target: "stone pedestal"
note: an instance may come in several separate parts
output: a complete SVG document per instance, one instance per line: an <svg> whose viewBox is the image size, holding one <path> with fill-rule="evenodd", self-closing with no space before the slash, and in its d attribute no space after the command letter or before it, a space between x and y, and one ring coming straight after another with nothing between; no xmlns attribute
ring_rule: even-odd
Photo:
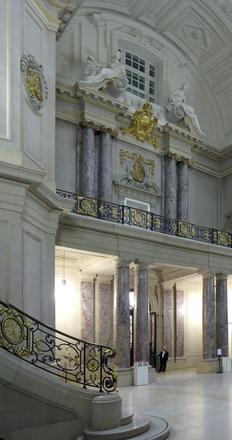
<svg viewBox="0 0 232 440"><path fill-rule="evenodd" d="M129 292L129 262L127 261L119 260L116 265L115 282L115 318L114 327L115 331L114 338L114 347L116 351L115 363L118 367L125 368L130 368L130 315Z"/></svg>
<svg viewBox="0 0 232 440"><path fill-rule="evenodd" d="M188 222L188 200L189 196L188 191L188 165L186 160L182 161L177 164L177 216L178 220L184 221Z"/></svg>
<svg viewBox="0 0 232 440"><path fill-rule="evenodd" d="M176 219L177 213L177 178L176 165L176 161L175 157L172 157L166 156L165 161L165 192L164 213L165 217L172 218Z"/></svg>
<svg viewBox="0 0 232 440"><path fill-rule="evenodd" d="M81 162L81 170L80 177L81 175L80 187L81 193L86 196L95 197L96 193L96 189L94 177L95 173L94 174L95 164L95 138L93 129L85 126L82 130L82 139Z"/></svg>
<svg viewBox="0 0 232 440"><path fill-rule="evenodd" d="M227 298L227 274L222 273L218 273L216 276L216 344L217 344L216 348L221 348L223 356L228 357L228 321Z"/></svg>
<svg viewBox="0 0 232 440"><path fill-rule="evenodd" d="M99 171L99 199L106 201L111 201L112 187L112 141L110 133L102 133L101 136L100 152Z"/></svg>
<svg viewBox="0 0 232 440"><path fill-rule="evenodd" d="M203 274L203 318L202 322L203 342L203 360L208 360L216 358L216 330L215 307L215 299L214 280L214 276L211 272L207 272Z"/></svg>
<svg viewBox="0 0 232 440"><path fill-rule="evenodd" d="M134 345L135 361L149 361L149 338L148 315L148 266L140 263L135 266L134 288L135 292L135 306L134 313L135 343Z"/></svg>

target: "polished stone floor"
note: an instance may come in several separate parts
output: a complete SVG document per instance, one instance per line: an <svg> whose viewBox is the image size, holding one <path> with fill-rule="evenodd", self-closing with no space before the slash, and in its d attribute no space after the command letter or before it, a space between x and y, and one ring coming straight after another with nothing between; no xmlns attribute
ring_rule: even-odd
<svg viewBox="0 0 232 440"><path fill-rule="evenodd" d="M170 440L232 440L232 373L214 374L198 374L192 370L183 371L175 371L157 374L157 379L156 383L143 386L120 388L119 392L123 400L123 404L127 404L131 410L140 414L162 417L168 421L170 425Z"/></svg>

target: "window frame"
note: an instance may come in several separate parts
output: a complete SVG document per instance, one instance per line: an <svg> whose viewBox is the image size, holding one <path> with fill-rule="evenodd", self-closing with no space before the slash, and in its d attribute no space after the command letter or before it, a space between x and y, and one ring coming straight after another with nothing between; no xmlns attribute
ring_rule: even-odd
<svg viewBox="0 0 232 440"><path fill-rule="evenodd" d="M127 91L133 95L148 101L155 103L156 101L156 66L150 63L148 59L144 57L144 58L129 50L124 48L120 49L121 55L121 61L125 67L129 83ZM144 87L141 86L144 85Z"/></svg>

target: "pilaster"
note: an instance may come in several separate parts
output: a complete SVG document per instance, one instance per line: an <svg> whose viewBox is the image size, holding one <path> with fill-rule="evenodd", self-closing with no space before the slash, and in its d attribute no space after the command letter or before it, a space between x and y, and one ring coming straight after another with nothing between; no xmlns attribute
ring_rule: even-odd
<svg viewBox="0 0 232 440"><path fill-rule="evenodd" d="M165 217L170 218L176 219L177 211L177 181L176 160L175 155L171 154L165 157L165 194L164 213Z"/></svg>
<svg viewBox="0 0 232 440"><path fill-rule="evenodd" d="M221 272L216 274L216 336L217 348L221 348L223 356L228 356L228 320L227 297L227 274Z"/></svg>

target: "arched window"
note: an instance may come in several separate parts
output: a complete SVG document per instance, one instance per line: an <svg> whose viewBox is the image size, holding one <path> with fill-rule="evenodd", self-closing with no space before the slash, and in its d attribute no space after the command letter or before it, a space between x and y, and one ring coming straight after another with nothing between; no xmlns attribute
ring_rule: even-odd
<svg viewBox="0 0 232 440"><path fill-rule="evenodd" d="M156 94L156 73L155 66L151 64L148 60L130 52L124 49L121 49L121 62L125 65L128 81L128 86L127 91L139 97L151 102L155 102Z"/></svg>

